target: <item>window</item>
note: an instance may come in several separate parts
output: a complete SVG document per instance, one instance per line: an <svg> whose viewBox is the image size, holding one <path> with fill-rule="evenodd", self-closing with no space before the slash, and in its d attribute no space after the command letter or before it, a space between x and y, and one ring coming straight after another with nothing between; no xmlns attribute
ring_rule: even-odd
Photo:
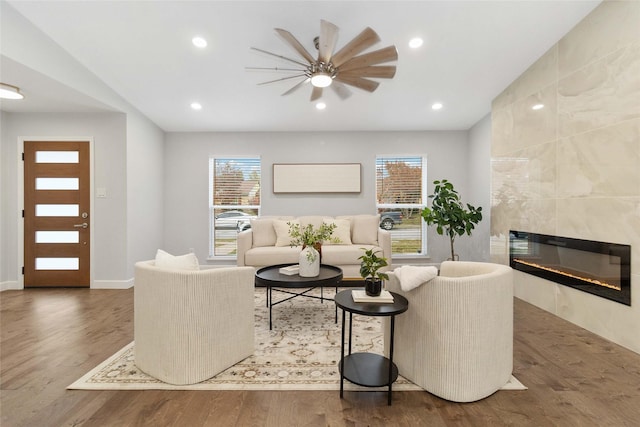
<svg viewBox="0 0 640 427"><path fill-rule="evenodd" d="M411 255L426 254L426 226L421 216L421 211L427 205L426 166L426 158L421 156L377 156L376 161L376 185L377 207L378 211L381 216L380 226L385 229L390 230L392 238L392 255Z"/></svg>
<svg viewBox="0 0 640 427"><path fill-rule="evenodd" d="M209 256L216 257L236 256L237 250L237 233L251 227L250 220L257 217L260 211L261 170L259 157L246 158L242 157L210 158L209 165L209 203L210 233Z"/></svg>

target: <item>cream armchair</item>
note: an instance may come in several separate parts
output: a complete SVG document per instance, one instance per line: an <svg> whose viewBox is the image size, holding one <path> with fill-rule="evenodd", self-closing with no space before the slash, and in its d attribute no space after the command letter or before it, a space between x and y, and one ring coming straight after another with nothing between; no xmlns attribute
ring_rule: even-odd
<svg viewBox="0 0 640 427"><path fill-rule="evenodd" d="M254 269L250 267L220 268L194 271L161 269L156 267L154 261L146 261L135 264L134 306L135 314L134 334L135 338L135 364L144 372L164 382L181 385L197 383L212 377L252 354L254 350Z"/></svg>
<svg viewBox="0 0 640 427"><path fill-rule="evenodd" d="M458 402L471 402L487 397L507 383L511 376L513 365L513 276L511 267L497 264L472 262L448 261L442 263L439 276L408 292L403 292L397 276L390 272L386 289L404 295L409 301L408 311L396 318L395 329L394 360L401 375L433 394L445 399ZM385 336L385 352L389 347L388 326Z"/></svg>

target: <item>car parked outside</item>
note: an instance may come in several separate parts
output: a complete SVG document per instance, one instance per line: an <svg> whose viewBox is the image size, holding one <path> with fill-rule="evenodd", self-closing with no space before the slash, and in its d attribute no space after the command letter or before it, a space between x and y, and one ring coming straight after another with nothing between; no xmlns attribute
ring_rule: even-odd
<svg viewBox="0 0 640 427"><path fill-rule="evenodd" d="M223 212L215 216L214 221L214 225L215 229L233 229L242 230L250 227L250 220L256 218L256 216L242 211L232 210Z"/></svg>
<svg viewBox="0 0 640 427"><path fill-rule="evenodd" d="M380 213L380 228L387 230L391 230L397 225L402 224L403 214L399 211L388 211Z"/></svg>

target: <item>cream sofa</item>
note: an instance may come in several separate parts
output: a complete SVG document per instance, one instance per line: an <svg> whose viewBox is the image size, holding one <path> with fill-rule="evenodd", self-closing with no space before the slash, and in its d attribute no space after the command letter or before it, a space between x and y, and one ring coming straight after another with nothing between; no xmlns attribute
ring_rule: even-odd
<svg viewBox="0 0 640 427"><path fill-rule="evenodd" d="M440 275L414 289L404 292L397 275L390 273L385 289L404 295L409 303L408 311L395 318L394 360L401 375L433 394L450 401L469 402L485 398L501 388L509 381L513 366L513 273L509 266L490 263L454 261L446 261L441 264ZM385 353L390 349L388 322L385 332Z"/></svg>
<svg viewBox="0 0 640 427"><path fill-rule="evenodd" d="M225 369L253 354L254 348L254 269L247 267L218 268L203 270L187 270L180 268L159 268L154 260L135 263L134 309L135 363L140 370L164 382L179 385L198 383L214 376Z"/></svg>
<svg viewBox="0 0 640 427"><path fill-rule="evenodd" d="M303 228L308 224L318 227L324 222L334 222L337 226L332 236L340 238L341 243L337 244L326 242L322 244L322 263L341 267L345 279L359 279L360 260L357 258L364 254L363 249L375 248L391 263L391 232L379 228L379 215L354 215L330 217L325 216L277 217L260 217L251 221L251 229L238 233L237 246L237 265L259 267L271 265L290 263L297 263L301 247L297 246L291 247L288 235L289 227L286 222L298 221Z"/></svg>

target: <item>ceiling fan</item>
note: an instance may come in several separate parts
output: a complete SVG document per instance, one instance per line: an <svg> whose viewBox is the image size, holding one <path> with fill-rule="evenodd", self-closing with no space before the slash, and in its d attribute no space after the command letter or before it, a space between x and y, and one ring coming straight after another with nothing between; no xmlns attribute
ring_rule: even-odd
<svg viewBox="0 0 640 427"><path fill-rule="evenodd" d="M347 85L371 92L375 91L380 83L370 78L393 78L396 71L396 65L377 65L397 60L398 56L397 51L394 45L370 52L362 54L365 50L377 43L380 39L376 32L368 27L338 51L334 52L338 37L339 30L337 26L325 20L320 20L320 35L313 40L318 53L317 58L311 55L299 41L288 31L279 28L275 29L276 33L306 61L294 59L253 47L250 49L296 64L299 68L281 68L247 67L248 70L263 70L294 73L289 76L257 84L262 85L288 80L301 79L298 83L282 94L284 96L292 93L307 83L311 83L313 87L310 100L314 101L320 98L325 87L331 87L342 100L350 96L351 92Z"/></svg>

